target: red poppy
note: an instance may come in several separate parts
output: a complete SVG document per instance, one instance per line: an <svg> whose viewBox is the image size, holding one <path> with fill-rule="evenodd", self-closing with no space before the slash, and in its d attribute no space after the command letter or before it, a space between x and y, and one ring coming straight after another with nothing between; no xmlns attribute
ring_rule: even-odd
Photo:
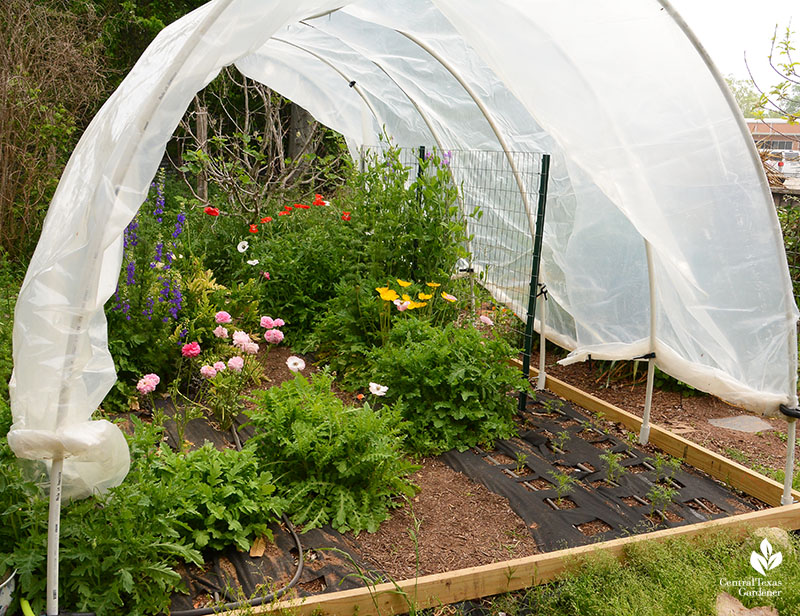
<svg viewBox="0 0 800 616"><path fill-rule="evenodd" d="M315 197L313 202L312 205L317 206L324 206L325 202L321 194L315 194Z"/></svg>
<svg viewBox="0 0 800 616"><path fill-rule="evenodd" d="M364 396L365 395L360 393L355 397L359 400L363 400Z"/></svg>
<svg viewBox="0 0 800 616"><path fill-rule="evenodd" d="M268 216L261 219L261 223L267 223L273 221L273 218Z"/></svg>
<svg viewBox="0 0 800 616"><path fill-rule="evenodd" d="M249 227L249 232L252 233L257 233L258 231L258 229L257 224L250 224Z"/></svg>
<svg viewBox="0 0 800 616"><path fill-rule="evenodd" d="M289 211L291 211L293 209L292 206L286 205L284 206L284 210Z"/></svg>
<svg viewBox="0 0 800 616"><path fill-rule="evenodd" d="M291 215L291 211L282 211L278 213L279 216L286 215Z"/></svg>
<svg viewBox="0 0 800 616"><path fill-rule="evenodd" d="M294 204L294 207L298 209L310 209L310 206L302 204Z"/></svg>
<svg viewBox="0 0 800 616"><path fill-rule="evenodd" d="M351 213L347 211L344 211L341 216L342 220L346 221L350 221L351 217Z"/></svg>
<svg viewBox="0 0 800 616"><path fill-rule="evenodd" d="M213 216L219 216L220 212L218 208L208 206L204 208L204 212L208 215Z"/></svg>

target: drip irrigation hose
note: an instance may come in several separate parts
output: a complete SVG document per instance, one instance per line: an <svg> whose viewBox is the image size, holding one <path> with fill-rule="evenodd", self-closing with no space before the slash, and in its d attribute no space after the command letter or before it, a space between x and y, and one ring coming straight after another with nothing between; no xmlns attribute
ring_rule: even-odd
<svg viewBox="0 0 800 616"><path fill-rule="evenodd" d="M248 607L256 607L280 598L286 594L301 578L304 568L304 561L302 544L293 526L287 516L283 514L282 519L295 542L298 552L298 559L297 568L293 577L285 586L276 591L263 596L247 600L226 603L221 606L172 611L166 616L206 616L219 613L220 609L230 610ZM96 616L95 612L60 612L60 616ZM241 451L242 447L235 426L231 428L235 438L237 449Z"/></svg>

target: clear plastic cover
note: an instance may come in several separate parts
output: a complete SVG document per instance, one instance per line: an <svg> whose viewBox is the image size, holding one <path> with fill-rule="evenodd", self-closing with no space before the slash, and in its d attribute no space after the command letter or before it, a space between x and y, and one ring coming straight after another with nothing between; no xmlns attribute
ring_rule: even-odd
<svg viewBox="0 0 800 616"><path fill-rule="evenodd" d="M121 265L121 234L140 206L172 132L194 96L229 63L298 103L323 123L343 133L352 151L384 130L398 145L500 150L550 152L553 160L542 268L550 293L547 328L551 337L573 351L570 361L588 357L629 359L655 348L658 366L679 379L754 411L775 415L780 403L796 404L796 310L776 213L751 139L720 78L666 1L528 0L414 0L339 2L319 0L214 0L163 30L99 113L79 143L59 184L19 297L15 318L11 444L18 456L42 460L66 456L66 497L82 496L120 482L128 470L127 448L116 426L89 420L116 378L107 345L103 305L113 292ZM655 288L655 337L650 336L650 287ZM498 297L510 296L503 280L488 283ZM522 234L518 252L530 251L530 237ZM493 270L491 259L477 265Z"/></svg>

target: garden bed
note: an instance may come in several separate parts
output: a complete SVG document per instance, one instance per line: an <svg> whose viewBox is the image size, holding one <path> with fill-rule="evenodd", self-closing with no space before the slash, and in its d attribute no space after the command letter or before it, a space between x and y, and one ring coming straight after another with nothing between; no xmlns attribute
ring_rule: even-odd
<svg viewBox="0 0 800 616"><path fill-rule="evenodd" d="M535 554L722 518L766 507L764 503L731 490L687 465L665 466L666 458L655 458L652 446L645 451L631 445L631 439L612 432L586 412L547 392L536 392L523 415L517 417L521 436L497 442L493 450L474 449L418 460L422 468L411 477L421 491L383 523L376 533L341 534L327 527L299 535L311 559L294 593L299 597L354 589L366 583L357 573L362 572L374 580L406 580L527 557ZM264 588L276 589L290 580L296 564L296 551L285 528L274 527L276 542L261 556L221 554L202 572L188 572L184 579L197 595L189 601L193 607L209 604L213 591L240 585L245 595ZM206 417L188 423L185 440L197 444L209 439L218 447L234 447L232 435L214 429ZM287 376L281 366L289 352L276 347L263 365L273 387ZM672 486L671 503L654 506L648 494L658 485ZM570 491L557 493L558 475L574 478ZM174 608L188 608L187 597L176 594ZM244 415L237 420L243 436L251 433ZM620 468L609 477L608 460L616 460Z"/></svg>

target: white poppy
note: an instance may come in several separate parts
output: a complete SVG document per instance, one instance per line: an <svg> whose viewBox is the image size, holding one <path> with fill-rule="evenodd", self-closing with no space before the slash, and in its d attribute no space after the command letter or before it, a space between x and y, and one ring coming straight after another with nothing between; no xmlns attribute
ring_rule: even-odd
<svg viewBox="0 0 800 616"><path fill-rule="evenodd" d="M243 253L249 248L249 244L246 240L242 240L237 246L237 248L238 252Z"/></svg>
<svg viewBox="0 0 800 616"><path fill-rule="evenodd" d="M388 390L388 386L384 386L373 382L369 382L369 388L371 393L377 396L384 396Z"/></svg>
<svg viewBox="0 0 800 616"><path fill-rule="evenodd" d="M251 259L253 260L248 260L246 261L248 265L254 266L259 264L259 260L255 259Z"/></svg>
<svg viewBox="0 0 800 616"><path fill-rule="evenodd" d="M291 356L287 358L286 363L290 371L295 372L301 371L305 369L306 365L303 359L299 357L295 356Z"/></svg>

